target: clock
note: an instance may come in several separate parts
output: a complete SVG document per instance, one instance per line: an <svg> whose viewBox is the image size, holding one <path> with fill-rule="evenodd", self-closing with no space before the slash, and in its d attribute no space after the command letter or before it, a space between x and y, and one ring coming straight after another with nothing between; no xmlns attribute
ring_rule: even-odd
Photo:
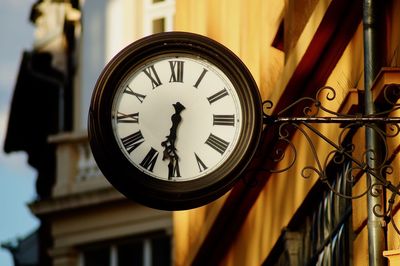
<svg viewBox="0 0 400 266"><path fill-rule="evenodd" d="M211 39L197 34L182 32L168 32L148 36L129 45L120 52L108 63L99 77L93 92L89 113L89 140L93 155L101 171L113 186L127 197L152 208L168 210L177 210L194 208L208 203L224 194L233 186L252 159L258 146L262 129L262 112L260 95L256 84L249 71L237 56L226 47Z"/></svg>

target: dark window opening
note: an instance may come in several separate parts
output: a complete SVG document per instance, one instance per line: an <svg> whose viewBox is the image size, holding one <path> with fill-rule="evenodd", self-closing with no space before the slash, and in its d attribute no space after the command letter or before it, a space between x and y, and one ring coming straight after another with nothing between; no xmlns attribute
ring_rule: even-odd
<svg viewBox="0 0 400 266"><path fill-rule="evenodd" d="M352 242L354 233L352 227L351 219L352 209L351 200L337 195L324 184L320 181L318 181L283 232L270 253L262 265L276 266L325 265L323 266L337 265L345 266L351 265ZM344 195L351 196L352 183L347 181L351 179L351 160L346 160L340 164L331 163L327 169L328 178L329 182L335 190Z"/></svg>
<svg viewBox="0 0 400 266"><path fill-rule="evenodd" d="M152 29L153 33L157 33L164 32L165 30L165 18L158 18L160 19L156 19L152 21Z"/></svg>
<svg viewBox="0 0 400 266"><path fill-rule="evenodd" d="M83 252L83 259L82 266L129 266L133 265L138 266L167 266L172 265L172 258L171 254L172 250L171 245L171 236L163 232L157 232L150 234L142 235L131 238L109 242L100 243L90 246L82 248Z"/></svg>

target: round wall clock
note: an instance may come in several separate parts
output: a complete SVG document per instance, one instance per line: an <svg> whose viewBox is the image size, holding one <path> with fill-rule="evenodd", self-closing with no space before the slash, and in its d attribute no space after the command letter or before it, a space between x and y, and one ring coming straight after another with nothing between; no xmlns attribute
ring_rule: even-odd
<svg viewBox="0 0 400 266"><path fill-rule="evenodd" d="M126 47L109 62L98 79L93 94L89 114L89 140L94 157L100 169L112 185L127 197L150 207L167 210L189 209L203 205L219 197L230 189L251 160L257 148L262 130L262 115L261 101L257 86L248 70L236 55L219 43L201 35L182 32L169 32L152 35L137 41Z"/></svg>

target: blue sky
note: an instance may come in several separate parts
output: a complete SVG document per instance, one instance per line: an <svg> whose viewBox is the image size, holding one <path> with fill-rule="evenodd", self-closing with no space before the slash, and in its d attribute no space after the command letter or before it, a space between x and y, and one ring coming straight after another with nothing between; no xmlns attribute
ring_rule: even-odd
<svg viewBox="0 0 400 266"><path fill-rule="evenodd" d="M33 41L33 27L29 21L29 16L30 8L35 1L31 0L0 0L0 108L0 243L7 242L25 236L35 230L38 226L38 221L30 212L27 206L28 203L35 199L35 187L36 171L27 164L27 157L25 153L21 152L9 154L4 154L3 149L4 140L8 119L9 107L20 62L23 49L31 49ZM13 265L11 257L7 250L0 249L0 266L9 266Z"/></svg>

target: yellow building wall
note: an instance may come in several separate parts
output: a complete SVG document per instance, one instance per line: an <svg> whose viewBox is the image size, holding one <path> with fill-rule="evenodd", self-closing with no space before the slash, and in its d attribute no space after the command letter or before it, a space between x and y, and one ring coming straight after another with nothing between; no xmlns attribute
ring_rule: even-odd
<svg viewBox="0 0 400 266"><path fill-rule="evenodd" d="M263 99L271 99L275 104L282 95L282 91L286 86L316 31L331 1L318 1L312 14L297 42L285 57L284 53L271 46L285 12L284 1L268 1L222 0L218 1L176 0L176 30L188 31L206 35L222 43L236 53L249 68L259 87ZM315 173L308 180L301 177L302 168L307 165L316 166L315 161L303 136L298 131L292 140L297 149L297 162L288 172L272 175L250 211L236 239L221 264L233 266L246 265L260 265L272 249L280 234L317 180ZM225 200L226 196L211 204L194 210L174 212L175 265L188 265L194 257ZM327 107L335 111L339 110L351 89L363 90L363 31L361 23L325 84L334 88L337 94L334 101L322 100ZM365 224L367 218L366 205L367 198L365 197L353 201L353 229L358 231L354 238L353 265L368 265L368 236ZM390 25L387 40L387 60L390 66L400 66L399 38L400 34L400 24L396 15L400 12L400 1L393 1L392 7L388 8L388 21ZM311 137L318 148L318 156L322 162L332 149L317 137ZM334 125L321 125L317 127L327 137L336 141L339 128ZM388 239L388 249L400 248L400 238L389 224ZM362 155L364 133L361 131L356 134L357 155ZM365 176L354 187L354 194L361 192L365 187ZM399 162L395 159L396 176L399 176ZM282 167L289 161L283 161L280 166ZM396 215L396 219L400 222L400 215ZM398 177L394 181L400 181Z"/></svg>
<svg viewBox="0 0 400 266"><path fill-rule="evenodd" d="M205 35L216 40L226 46L239 56L251 72L260 89L263 99L269 98L283 68L284 58L283 52L271 46L280 24L284 8L284 1L268 1L258 0L254 1L236 0L206 0L202 1L194 0L176 0L176 7L175 30L192 32ZM191 262L225 200L226 196L206 206L194 210L174 212L174 265L187 265Z"/></svg>
<svg viewBox="0 0 400 266"><path fill-rule="evenodd" d="M201 1L195 0L176 0L176 7L175 29L179 31L187 31L205 35L216 40L226 46L239 56L249 69L260 88L263 98L267 98L275 85L283 66L284 56L283 52L271 46L278 29L284 10L284 1L272 1L254 0L250 1L242 0L205 0Z"/></svg>

